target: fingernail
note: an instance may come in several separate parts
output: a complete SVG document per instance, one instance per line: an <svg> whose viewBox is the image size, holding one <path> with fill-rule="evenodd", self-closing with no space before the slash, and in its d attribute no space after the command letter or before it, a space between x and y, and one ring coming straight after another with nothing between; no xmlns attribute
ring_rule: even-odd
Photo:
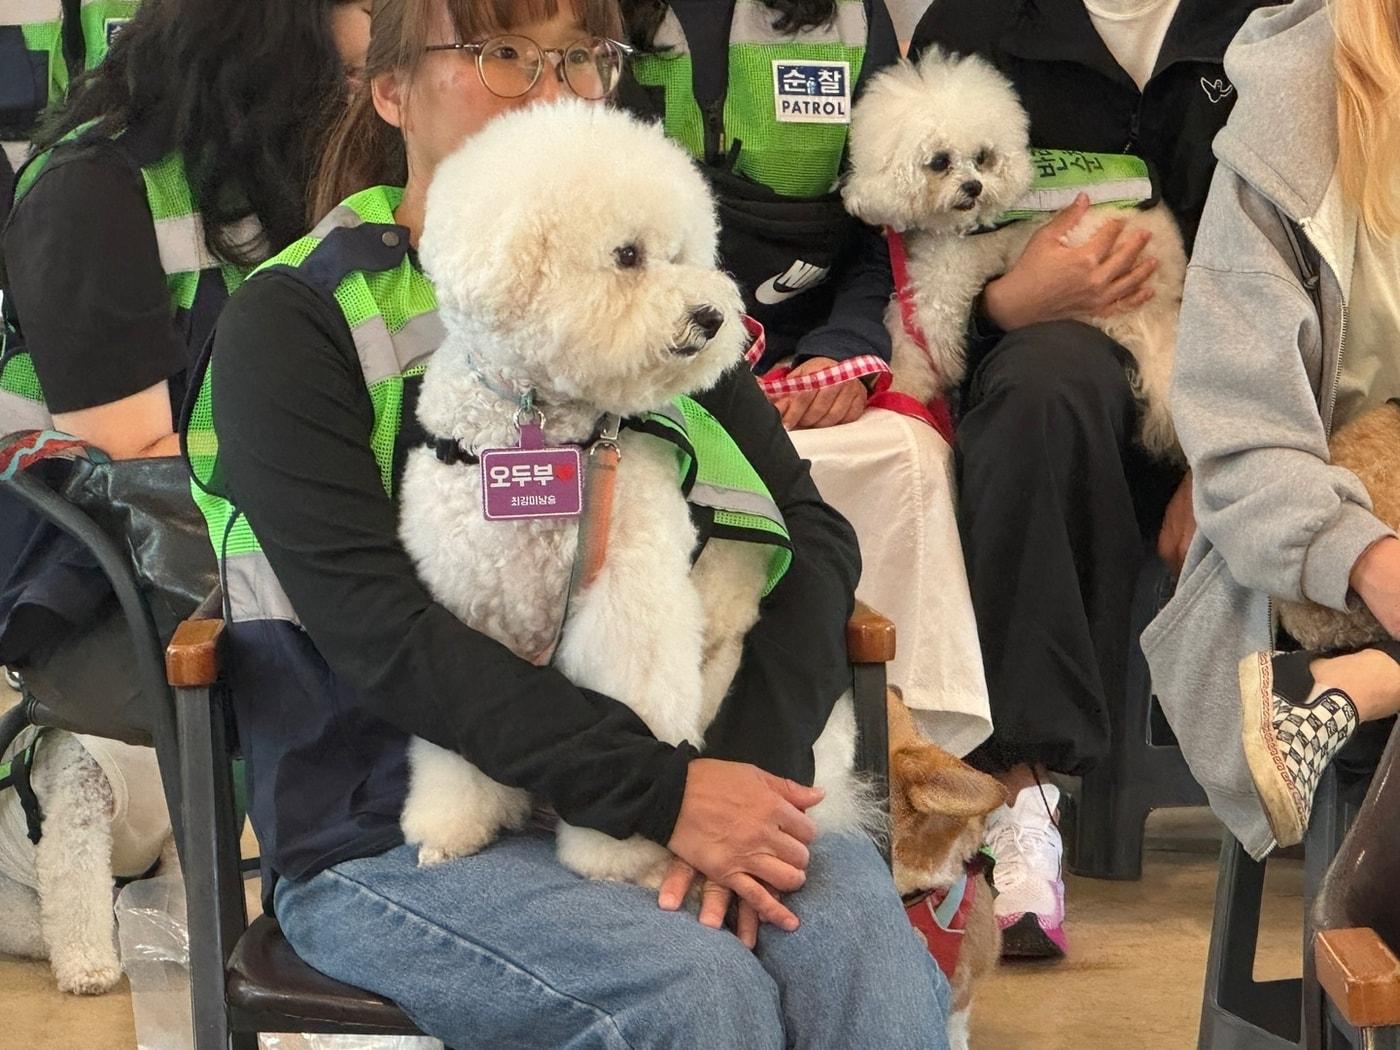
<svg viewBox="0 0 1400 1050"><path fill-rule="evenodd" d="M799 926L799 922L795 918L793 919L784 920L782 925L784 930L788 932L793 932L797 930Z"/></svg>
<svg viewBox="0 0 1400 1050"><path fill-rule="evenodd" d="M659 900L659 906L664 910L675 910L678 906L678 901L674 896L668 895L663 895Z"/></svg>

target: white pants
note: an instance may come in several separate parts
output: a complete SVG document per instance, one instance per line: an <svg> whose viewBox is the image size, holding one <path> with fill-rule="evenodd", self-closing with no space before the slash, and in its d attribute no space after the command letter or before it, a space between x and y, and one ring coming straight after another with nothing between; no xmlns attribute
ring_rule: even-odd
<svg viewBox="0 0 1400 1050"><path fill-rule="evenodd" d="M897 655L889 670L889 683L899 687L921 730L932 741L961 757L991 734L991 717L981 654L956 521L953 451L935 430L923 422L881 409L870 409L856 422L832 428L794 431L791 435L800 455L812 462L812 475L824 498L850 521L857 532L864 566L857 597L896 623Z"/></svg>

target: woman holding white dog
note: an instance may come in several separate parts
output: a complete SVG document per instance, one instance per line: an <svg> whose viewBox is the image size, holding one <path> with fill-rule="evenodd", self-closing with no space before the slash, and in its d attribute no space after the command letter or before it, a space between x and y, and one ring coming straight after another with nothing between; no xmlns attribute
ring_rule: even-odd
<svg viewBox="0 0 1400 1050"><path fill-rule="evenodd" d="M765 342L751 363L826 499L851 521L860 540L865 567L859 596L898 624L901 646L888 672L926 734L958 755L971 750L991 732L987 693L953 508L951 452L945 436L924 419L890 411L866 412L887 396L891 343L884 316L893 291L888 248L881 234L849 215L833 188L845 169L851 109L873 77L899 58L899 47L885 0L624 0L629 40L637 49L619 94L624 105L657 121L701 163L719 199L722 263L743 288L748 313L764 326Z"/></svg>
<svg viewBox="0 0 1400 1050"><path fill-rule="evenodd" d="M1190 485L1177 467L1149 459L1135 439L1138 409L1126 369L1127 351L1098 330L1063 318L1106 314L1144 302L1144 286L1156 266L1145 233L1119 235L1123 225L1109 222L1097 237L1074 249L1060 242L1089 206L1084 198L1041 229L1009 271L985 285L962 393L957 439L960 527L990 695L994 734L969 760L1001 777L1015 798L989 821L989 843L998 857L996 909L1009 954L1059 956L1066 950L1060 837L1054 814L1059 792L1043 782L1047 771L1079 775L1108 754L1112 709L1125 693L1131 600L1153 540L1168 565L1178 567L1192 531ZM937 0L915 31L911 55L934 46L987 59L1012 82L1030 118L1032 147L1135 154L1150 163L1162 199L1180 226L1189 252L1215 161L1209 147L1235 100L1220 64L1225 48L1257 0Z"/></svg>
<svg viewBox="0 0 1400 1050"><path fill-rule="evenodd" d="M422 363L443 338L433 290L412 249L423 227L427 187L438 164L499 112L572 94L602 102L621 76L620 16L612 0L476 2L378 0L364 88L330 144L318 188L323 219L300 247L239 290L219 323L203 394L189 421L188 452L197 477L212 491L202 499L223 556L231 610L231 686L252 784L251 815L264 853L264 892L293 948L321 971L395 999L423 1029L453 1046L946 1046L947 985L909 927L877 852L865 839L813 836L812 746L845 683L843 629L859 567L851 530L823 503L751 377L737 369L700 399L737 443L781 506L796 554L792 569L768 599L703 756L656 740L630 708L515 656L430 600L398 538L395 467L423 434L412 421ZM572 825L664 843L677 857L657 897L633 885L580 879L557 863L550 832L536 826L455 861L423 868L399 828L410 734L462 755L497 781L526 788ZM700 919L677 909L697 878L705 882ZM720 929L734 900L734 933Z"/></svg>
<svg viewBox="0 0 1400 1050"><path fill-rule="evenodd" d="M1395 0L1300 0L1255 14L1233 44L1225 64L1240 101L1214 147L1220 159L1186 285L1172 410L1194 471L1200 536L1191 548L1177 594L1143 637L1156 685L1189 761L1217 813L1254 857L1302 840L1318 779L1360 724L1400 713L1400 549L1393 512L1379 518L1382 499L1391 502L1400 447L1393 401L1400 397L1400 192L1393 161L1400 139L1400 4ZM1274 612L1297 638L1325 611L1370 614L1370 626L1383 640L1357 650L1276 652ZM1336 463L1339 427L1356 434L1358 425L1375 435L1352 471ZM1378 496L1363 486L1358 473L1393 479Z"/></svg>

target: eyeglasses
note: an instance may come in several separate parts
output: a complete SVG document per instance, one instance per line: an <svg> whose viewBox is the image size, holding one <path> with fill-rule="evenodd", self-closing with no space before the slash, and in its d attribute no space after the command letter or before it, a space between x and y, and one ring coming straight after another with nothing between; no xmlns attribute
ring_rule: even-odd
<svg viewBox="0 0 1400 1050"><path fill-rule="evenodd" d="M585 37L563 48L545 48L529 38L521 35L503 35L476 43L429 44L425 51L456 51L473 53L479 76L484 87L497 97L514 98L527 94L536 84L544 72L547 60L552 65L559 80L580 98L595 100L605 98L615 90L620 80L625 58L633 50L625 44L605 37Z"/></svg>

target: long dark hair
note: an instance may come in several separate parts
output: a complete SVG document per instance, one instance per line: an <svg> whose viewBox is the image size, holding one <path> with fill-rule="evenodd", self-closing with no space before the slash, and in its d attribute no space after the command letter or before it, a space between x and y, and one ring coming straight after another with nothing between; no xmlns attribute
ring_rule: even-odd
<svg viewBox="0 0 1400 1050"><path fill-rule="evenodd" d="M785 33L795 33L802 30L831 23L836 14L838 0L762 0L775 14L774 28ZM627 28L629 44L644 50L651 47L658 29L666 14L668 5L666 0L620 0Z"/></svg>
<svg viewBox="0 0 1400 1050"><path fill-rule="evenodd" d="M392 71L411 76L420 64L444 2L459 40L469 41L491 32L551 17L567 5L590 33L617 38L622 29L616 0L376 0L372 14L370 41L362 83L329 136L313 181L308 210L313 224L350 194L377 185L404 186L408 173L403 134L378 116L372 97L372 79Z"/></svg>
<svg viewBox="0 0 1400 1050"><path fill-rule="evenodd" d="M330 34L328 11L341 0L145 0L131 23L122 30L104 62L76 82L65 104L47 119L35 138L36 150L46 149L85 124L84 138L106 138L138 128L142 145L161 156L177 151L183 159L195 207L201 211L207 248L223 261L250 265L305 233L304 202L316 152L345 95L344 73ZM260 222L266 240L239 243L232 224L251 215Z"/></svg>

